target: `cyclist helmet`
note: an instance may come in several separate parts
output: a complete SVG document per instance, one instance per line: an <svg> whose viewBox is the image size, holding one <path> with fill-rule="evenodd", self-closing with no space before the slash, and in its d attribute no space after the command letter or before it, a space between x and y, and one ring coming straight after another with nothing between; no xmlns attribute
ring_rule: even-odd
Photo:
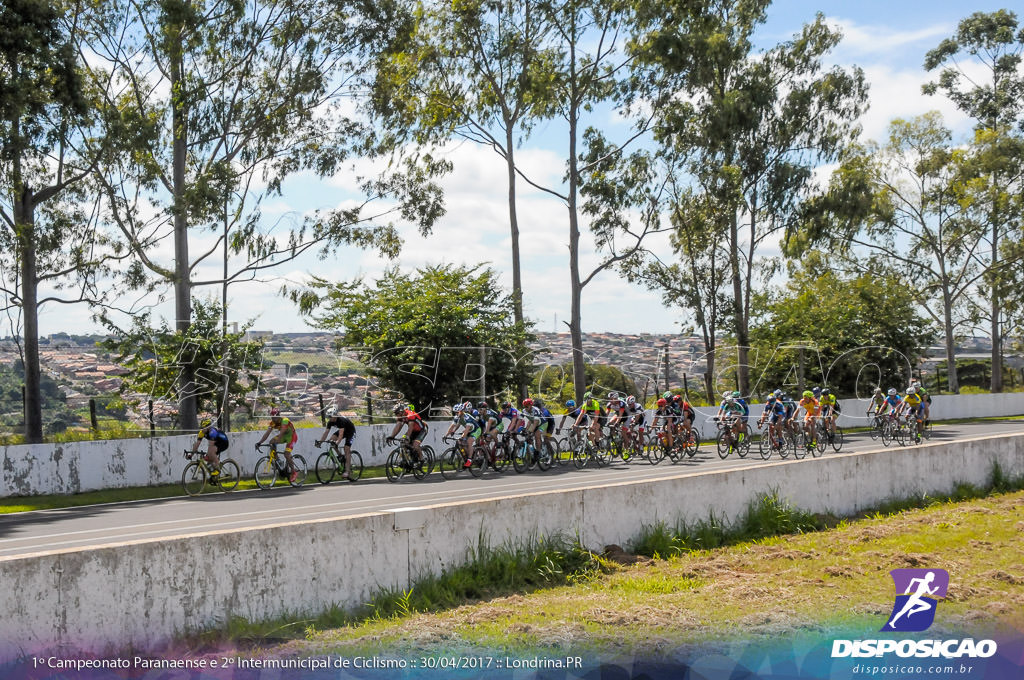
<svg viewBox="0 0 1024 680"><path fill-rule="evenodd" d="M667 400L671 399L672 395L671 391L666 391L661 397Z"/></svg>
<svg viewBox="0 0 1024 680"><path fill-rule="evenodd" d="M908 395L912 395L916 394L917 390L916 386L912 386L908 388L907 393Z"/></svg>
<svg viewBox="0 0 1024 680"><path fill-rule="evenodd" d="M781 398L783 396L783 392L781 389L777 389L773 392L773 396L777 398Z"/></svg>
<svg viewBox="0 0 1024 680"><path fill-rule="evenodd" d="M830 393L830 389L826 388L825 388L821 390L821 394L824 396L829 396L831 392Z"/></svg>
<svg viewBox="0 0 1024 680"><path fill-rule="evenodd" d="M874 389L874 393L875 395L879 395L883 393L882 389L879 387L875 387Z"/></svg>
<svg viewBox="0 0 1024 680"><path fill-rule="evenodd" d="M615 400L619 398L619 394L613 391L608 393L607 398L610 400Z"/></svg>
<svg viewBox="0 0 1024 680"><path fill-rule="evenodd" d="M453 414L457 414L462 412L463 410L463 405L464 404L460 403L453 406L452 409Z"/></svg>
<svg viewBox="0 0 1024 680"><path fill-rule="evenodd" d="M741 398L741 393L737 390L732 392L730 396L735 399L737 399Z"/></svg>
<svg viewBox="0 0 1024 680"><path fill-rule="evenodd" d="M805 390L801 395L805 398L813 398L814 396L813 392L810 390Z"/></svg>
<svg viewBox="0 0 1024 680"><path fill-rule="evenodd" d="M631 406L635 404L636 400L635 396L631 395L628 395L626 399L626 403Z"/></svg>
<svg viewBox="0 0 1024 680"><path fill-rule="evenodd" d="M533 399L529 398L527 398L523 400L522 404L524 408L528 408L533 407L534 403Z"/></svg>
<svg viewBox="0 0 1024 680"><path fill-rule="evenodd" d="M403 415L405 412L405 407L401 404L397 404L393 409L393 413L397 415Z"/></svg>
<svg viewBox="0 0 1024 680"><path fill-rule="evenodd" d="M471 401L471 400L466 399L463 403L463 410L466 411L470 411L473 409L473 405Z"/></svg>
<svg viewBox="0 0 1024 680"><path fill-rule="evenodd" d="M203 430L204 429L211 426L212 422L211 418L208 417L201 419L200 426Z"/></svg>
<svg viewBox="0 0 1024 680"><path fill-rule="evenodd" d="M477 408L481 411L485 411L490 408L486 401L482 401L477 404Z"/></svg>
<svg viewBox="0 0 1024 680"><path fill-rule="evenodd" d="M471 414L474 418L478 418L480 415L479 411L478 411L474 409L471 413Z"/></svg>
<svg viewBox="0 0 1024 680"><path fill-rule="evenodd" d="M584 393L583 398L584 400L588 400L592 398L593 396L592 392L588 391Z"/></svg>
<svg viewBox="0 0 1024 680"><path fill-rule="evenodd" d="M506 401L502 403L501 407L503 411L507 411L511 409L512 408L512 404L511 403Z"/></svg>
<svg viewBox="0 0 1024 680"><path fill-rule="evenodd" d="M730 396L725 399L725 403L730 404L730 405L734 403L735 403L735 399L731 396Z"/></svg>
<svg viewBox="0 0 1024 680"><path fill-rule="evenodd" d="M657 402L657 406L660 407L665 407L668 403L666 399L664 398L659 398Z"/></svg>
<svg viewBox="0 0 1024 680"><path fill-rule="evenodd" d="M565 406L568 408L575 408L576 404L574 400L570 399L570 400L566 401Z"/></svg>
<svg viewBox="0 0 1024 680"><path fill-rule="evenodd" d="M889 388L888 393L889 396L896 396L897 392L896 388Z"/></svg>
<svg viewBox="0 0 1024 680"><path fill-rule="evenodd" d="M814 386L816 387L812 388L812 392L815 397L819 396L821 393L821 388L818 386Z"/></svg>
<svg viewBox="0 0 1024 680"><path fill-rule="evenodd" d="M272 417L276 417L280 416L281 413L279 408L275 407L270 409L270 416Z"/></svg>
<svg viewBox="0 0 1024 680"><path fill-rule="evenodd" d="M338 411L336 407L332 406L327 409L326 414L327 417L332 418L336 416Z"/></svg>

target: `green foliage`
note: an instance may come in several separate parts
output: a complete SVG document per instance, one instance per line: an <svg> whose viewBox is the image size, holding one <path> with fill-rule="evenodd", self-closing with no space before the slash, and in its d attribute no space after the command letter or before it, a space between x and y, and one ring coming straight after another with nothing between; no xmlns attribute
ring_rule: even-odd
<svg viewBox="0 0 1024 680"><path fill-rule="evenodd" d="M805 347L805 378L808 384L825 384L843 396L866 395L877 385L906 381L922 350L934 341L935 332L930 322L919 314L914 294L884 271L870 269L849 279L825 265L825 255L812 253L805 260L807 268L793 272L784 288L771 288L755 298L754 316L757 322L750 335L757 352L753 372L762 378L756 389L763 393L779 386L796 384L799 346Z"/></svg>
<svg viewBox="0 0 1024 680"><path fill-rule="evenodd" d="M252 404L246 401L245 395L258 380L261 372L267 368L262 341L246 342L243 337L252 324L248 323L236 333L222 333L221 307L216 303L195 299L193 303L193 319L187 333L180 334L171 329L165 320L158 326L153 326L149 313L134 317L131 328L121 329L108 320L106 324L112 335L99 345L114 353L116 362L132 371L122 383L121 392L124 404L137 406L147 399L165 399L176 404L183 396L178 378L184 364L188 361L196 370L196 382L191 393L198 398L200 410L209 413L220 413L224 404L228 404L232 411L243 409L251 415Z"/></svg>
<svg viewBox="0 0 1024 680"><path fill-rule="evenodd" d="M499 287L496 273L491 268L439 265L407 273L396 267L386 271L370 289L361 281L333 284L318 278L304 296L292 296L318 327L343 332L339 344L347 348L358 348L360 358L381 386L392 392L392 403L409 402L421 410L449 405L468 397L499 395L513 388L528 369L528 357L518 357L515 350L533 339L530 329L513 322L511 296ZM481 395L480 371L470 366L480 363L480 348L486 348L486 395Z"/></svg>

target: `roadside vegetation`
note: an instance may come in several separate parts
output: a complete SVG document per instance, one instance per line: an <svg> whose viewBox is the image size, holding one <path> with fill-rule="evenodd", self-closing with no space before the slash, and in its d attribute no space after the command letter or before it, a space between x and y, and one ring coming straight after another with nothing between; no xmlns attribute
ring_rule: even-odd
<svg viewBox="0 0 1024 680"><path fill-rule="evenodd" d="M887 571L901 567L939 567L951 572L951 587L933 630L1024 628L1024 574L1019 557L1024 551L1024 478L1008 479L997 466L984 489L961 483L949 493L896 499L851 519L807 513L771 493L750 506L739 522L729 526L713 515L695 524L654 525L627 545L588 549L572 537L546 537L529 546L475 547L463 567L420 581L407 591L382 591L360 608L334 606L316 618L288 618L258 624L235 618L223 627L187 641L198 648L255 647L267 655L387 653L401 655L441 649L516 652L598 649L665 656L680 647L733 639L765 639L793 632L829 629L877 630L892 604L892 583Z"/></svg>

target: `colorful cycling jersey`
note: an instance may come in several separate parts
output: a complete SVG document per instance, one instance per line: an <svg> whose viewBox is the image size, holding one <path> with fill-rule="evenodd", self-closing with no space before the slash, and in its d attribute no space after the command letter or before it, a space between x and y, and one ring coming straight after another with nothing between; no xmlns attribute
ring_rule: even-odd
<svg viewBox="0 0 1024 680"><path fill-rule="evenodd" d="M806 414L814 416L819 414L820 410L820 405L818 400L812 397L810 398L802 398L798 403L799 406L805 408Z"/></svg>
<svg viewBox="0 0 1024 680"><path fill-rule="evenodd" d="M295 430L294 426L287 417L282 417L280 424L271 424L271 428L279 430L280 433L283 434L289 431L293 434L295 434Z"/></svg>
<svg viewBox="0 0 1024 680"><path fill-rule="evenodd" d="M823 395L820 399L819 402L823 411L826 407L832 408L836 407L837 399L835 395L830 394L826 396Z"/></svg>
<svg viewBox="0 0 1024 680"><path fill-rule="evenodd" d="M452 422L455 427L468 426L475 429L481 425L479 423L469 412L462 411L454 415Z"/></svg>
<svg viewBox="0 0 1024 680"><path fill-rule="evenodd" d="M410 427L410 433L417 433L425 428L425 425L420 415L411 409L405 409L405 412L397 418L400 423L407 423Z"/></svg>
<svg viewBox="0 0 1024 680"><path fill-rule="evenodd" d="M502 419L500 414L496 411L492 409L487 409L480 417L480 421L485 430L489 424L493 430L499 427Z"/></svg>
<svg viewBox="0 0 1024 680"><path fill-rule="evenodd" d="M508 418L510 422L510 425L516 421L520 416L519 411L513 407L509 407L508 409L501 411L500 416L503 418Z"/></svg>
<svg viewBox="0 0 1024 680"><path fill-rule="evenodd" d="M881 408L885 405L886 401L885 397L882 395L878 395L872 397L869 408L876 410L876 411Z"/></svg>
<svg viewBox="0 0 1024 680"><path fill-rule="evenodd" d="M666 424L672 424L675 420L676 416L668 406L655 410L655 419L663 419Z"/></svg>
<svg viewBox="0 0 1024 680"><path fill-rule="evenodd" d="M902 401L908 406L913 409L919 407L922 403L922 399L920 395L914 394L908 394L904 396Z"/></svg>
<svg viewBox="0 0 1024 680"><path fill-rule="evenodd" d="M634 402L632 406L627 405L626 410L626 416L638 422L642 423L645 416L645 412L642 406L638 403Z"/></svg>
<svg viewBox="0 0 1024 680"><path fill-rule="evenodd" d="M749 414L745 402L741 404L739 400L736 400L731 403L723 402L721 408L725 415L738 416L745 416Z"/></svg>
<svg viewBox="0 0 1024 680"><path fill-rule="evenodd" d="M777 399L775 401L766 403L764 409L764 414L772 415L773 414L784 416L786 415L786 407L781 400Z"/></svg>
<svg viewBox="0 0 1024 680"><path fill-rule="evenodd" d="M747 416L749 415L749 407L745 399L739 398L735 399L734 403L740 407L741 407L742 415Z"/></svg>
<svg viewBox="0 0 1024 680"><path fill-rule="evenodd" d="M520 416L528 423L538 423L545 418L544 417L541 411L535 406L522 409L520 412Z"/></svg>
<svg viewBox="0 0 1024 680"><path fill-rule="evenodd" d="M894 409L902 403L902 398L898 395L894 395L890 396L887 396L883 404L888 406Z"/></svg>
<svg viewBox="0 0 1024 680"><path fill-rule="evenodd" d="M205 439L216 442L219 444L228 444L228 437L225 433L210 425L209 427L202 429L198 432L197 439Z"/></svg>
<svg viewBox="0 0 1024 680"><path fill-rule="evenodd" d="M581 414L581 407L576 407L571 411L566 413L566 417L575 421ZM584 414L584 420L586 420L586 416Z"/></svg>
<svg viewBox="0 0 1024 680"><path fill-rule="evenodd" d="M609 415L623 417L626 415L627 411L626 403L621 400L616 400L608 403L607 408Z"/></svg>
<svg viewBox="0 0 1024 680"><path fill-rule="evenodd" d="M793 417L797 410L798 406L797 402L790 398L788 398L782 401L785 408L785 417L788 419Z"/></svg>
<svg viewBox="0 0 1024 680"><path fill-rule="evenodd" d="M582 408L584 412L589 414L592 413L598 414L602 412L602 409L597 399L591 399L583 403Z"/></svg>

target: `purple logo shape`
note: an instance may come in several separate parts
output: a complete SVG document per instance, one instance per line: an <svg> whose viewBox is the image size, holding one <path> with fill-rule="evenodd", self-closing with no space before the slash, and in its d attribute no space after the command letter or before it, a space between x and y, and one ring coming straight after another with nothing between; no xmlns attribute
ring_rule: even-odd
<svg viewBox="0 0 1024 680"><path fill-rule="evenodd" d="M933 624L938 600L946 597L949 583L949 573L942 569L895 569L890 572L895 585L895 600L892 613L881 631L917 632L926 630Z"/></svg>

